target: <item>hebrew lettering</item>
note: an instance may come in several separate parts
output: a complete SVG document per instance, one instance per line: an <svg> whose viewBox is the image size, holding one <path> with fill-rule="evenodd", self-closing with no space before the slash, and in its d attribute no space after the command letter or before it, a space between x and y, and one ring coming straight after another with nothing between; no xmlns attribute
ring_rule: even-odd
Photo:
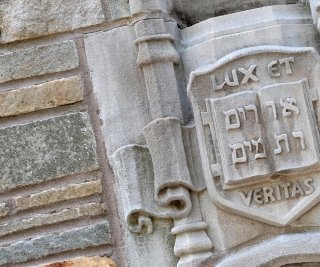
<svg viewBox="0 0 320 267"><path fill-rule="evenodd" d="M280 104L283 108L283 109L282 113L284 117L288 117L292 115L292 111L293 111L297 114L299 114L299 110L297 106L296 107L297 100L294 98L292 98L290 97L285 100L288 102L283 101L281 97L280 100Z"/></svg>
<svg viewBox="0 0 320 267"><path fill-rule="evenodd" d="M242 163L247 161L247 156L245 148L243 143L235 143L237 144L230 145L230 147L232 150L232 161L234 165L238 163Z"/></svg>
<svg viewBox="0 0 320 267"><path fill-rule="evenodd" d="M224 174L228 171L228 175L224 175L224 181L230 184L259 176L264 177L271 176L277 173L288 173L302 170L319 163L316 136L314 122L314 118L310 115L313 110L308 110L313 107L306 98L307 94L304 91L307 85L300 82L276 84L262 88L258 91L247 91L233 94L210 100L210 110L216 131L219 142L219 151L223 156L224 164L222 168ZM285 64L292 64L291 59L278 61L277 66L282 67L282 74L286 75ZM274 189L275 198L278 198L277 189ZM266 190L265 195L271 194L270 190ZM268 196L268 201L272 201L272 197Z"/></svg>
<svg viewBox="0 0 320 267"><path fill-rule="evenodd" d="M246 121L246 115L245 111L243 107L241 107L237 108L237 109L240 114L242 114L244 121Z"/></svg>
<svg viewBox="0 0 320 267"><path fill-rule="evenodd" d="M292 132L293 137L298 138L300 139L301 149L304 150L305 148L305 143L304 136L302 131L294 131L296 132Z"/></svg>
<svg viewBox="0 0 320 267"><path fill-rule="evenodd" d="M251 141L252 145L256 147L256 153L254 158L256 159L254 160L265 158L267 157L265 146L265 145L262 139L260 138L256 141L257 140L253 140Z"/></svg>
<svg viewBox="0 0 320 267"><path fill-rule="evenodd" d="M251 153L252 149L252 143L249 141L244 141L244 144L247 148L248 146L248 148Z"/></svg>
<svg viewBox="0 0 320 267"><path fill-rule="evenodd" d="M281 142L282 140L285 144L285 147L288 153L289 151L290 153L289 141L288 143L288 138L287 134L283 134L277 135L275 133L274 138L276 141L277 148L275 149L274 150L274 154L277 155L281 153L282 153L283 150L281 145L280 142L283 143Z"/></svg>
<svg viewBox="0 0 320 267"><path fill-rule="evenodd" d="M275 103L274 101L266 101L265 103L265 107L271 107L272 112L273 114L273 118L276 119L277 119L277 115Z"/></svg>
<svg viewBox="0 0 320 267"><path fill-rule="evenodd" d="M238 163L244 163L248 161L247 152L245 148L247 148L250 152L255 153L254 157L254 161L260 159L267 158L266 150L264 142L262 138L258 138L257 140L245 141L242 142L244 143L237 143L229 146L232 150L232 161L234 165ZM256 148L253 150L252 146Z"/></svg>
<svg viewBox="0 0 320 267"><path fill-rule="evenodd" d="M257 123L259 122L258 111L257 106L254 104L250 104L242 107L240 107L228 110L229 111L223 111L224 115L226 116L225 119L225 123L226 131L228 131L232 129L235 129L240 128L241 124L239 113L242 114L243 120L246 121L247 119L246 111L247 112L253 112L256 124Z"/></svg>
<svg viewBox="0 0 320 267"><path fill-rule="evenodd" d="M257 107L255 104L249 104L251 105L244 106L245 111L253 111L255 116L255 120L257 124L259 121Z"/></svg>
<svg viewBox="0 0 320 267"><path fill-rule="evenodd" d="M224 113L226 117L225 118L225 123L226 131L229 131L231 129L235 129L240 128L240 121L238 113L236 109L231 109L227 111L222 112Z"/></svg>

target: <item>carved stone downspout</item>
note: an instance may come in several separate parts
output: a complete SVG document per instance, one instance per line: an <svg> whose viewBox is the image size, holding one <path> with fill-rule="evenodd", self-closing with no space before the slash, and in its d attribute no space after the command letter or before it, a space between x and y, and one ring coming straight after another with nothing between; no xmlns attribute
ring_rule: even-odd
<svg viewBox="0 0 320 267"><path fill-rule="evenodd" d="M179 98L178 89L175 76L174 65L179 62L179 55L173 46L171 42L174 41L174 37L167 33L163 19L150 19L140 21L135 24L136 39L135 42L139 48L138 53L137 64L142 68L144 75L148 96L152 118L155 119L167 117L176 117L182 120L182 113Z"/></svg>
<svg viewBox="0 0 320 267"><path fill-rule="evenodd" d="M176 235L176 241L174 249L175 255L180 258L177 266L193 266L196 262L204 260L212 255L212 249L213 245L206 232L207 226L202 220L197 193L192 193L200 190L192 184L186 158L181 132L181 122L183 118L175 73L174 64L179 64L179 55L173 45L174 37L168 33L164 20L160 18L139 20L135 25L136 38L135 43L138 47L138 54L137 63L143 70L150 108L153 121L143 130L151 156L154 171L155 201L161 206L175 206L172 210L176 210L176 214L170 214L174 221L175 226L172 230L172 234ZM162 1L158 0L144 1L130 0L131 12L140 12L145 8L146 13L155 10L163 10ZM182 217L177 215L180 209L186 211L188 203L191 203L190 212ZM184 200L187 195L189 201Z"/></svg>

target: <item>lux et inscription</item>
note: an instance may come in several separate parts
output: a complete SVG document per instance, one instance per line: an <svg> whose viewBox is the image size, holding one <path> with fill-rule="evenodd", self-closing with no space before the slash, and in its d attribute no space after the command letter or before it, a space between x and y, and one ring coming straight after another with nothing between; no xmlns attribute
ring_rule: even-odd
<svg viewBox="0 0 320 267"><path fill-rule="evenodd" d="M302 182L296 181L290 182L286 182L279 184L260 188L252 189L246 192L245 191L239 192L241 198L243 202L246 206L250 206L253 203L260 205L271 203L276 201L280 201L287 200L291 198L296 198L312 194L314 191L313 182L313 178L308 178Z"/></svg>
<svg viewBox="0 0 320 267"><path fill-rule="evenodd" d="M229 72L225 72L223 82L219 83L216 76L212 75L213 90L222 90L226 85L232 87L241 85L239 84L244 85L251 81L256 82L260 80L256 73L257 65L251 65L248 69L244 68L233 69ZM289 75L293 74L292 70L291 65L294 61L294 57L289 57L273 60L267 64L267 71L270 77L272 78L276 77L280 77L282 69L284 69L286 74Z"/></svg>

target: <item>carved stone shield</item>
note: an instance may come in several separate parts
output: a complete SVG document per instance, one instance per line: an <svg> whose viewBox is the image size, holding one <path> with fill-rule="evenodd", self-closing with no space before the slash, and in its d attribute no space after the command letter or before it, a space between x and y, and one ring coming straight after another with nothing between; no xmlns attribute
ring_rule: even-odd
<svg viewBox="0 0 320 267"><path fill-rule="evenodd" d="M188 92L193 107L203 167L209 194L216 205L240 215L275 225L282 226L292 222L318 203L320 191L319 130L317 119L319 115L318 95L319 91L319 56L313 48L296 48L277 46L259 46L239 50L225 56L215 63L192 72L188 87Z"/></svg>

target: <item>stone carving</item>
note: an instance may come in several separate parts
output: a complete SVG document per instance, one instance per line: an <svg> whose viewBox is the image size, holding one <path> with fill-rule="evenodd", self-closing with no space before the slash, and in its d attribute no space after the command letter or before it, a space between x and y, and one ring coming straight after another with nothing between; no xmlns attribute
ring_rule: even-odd
<svg viewBox="0 0 320 267"><path fill-rule="evenodd" d="M169 187L166 181L160 180L164 177L158 177L154 174L151 156L149 150L146 146L128 145L117 150L112 157L113 166L116 171L119 178L119 187L122 191L123 206L125 207L125 215L128 226L132 232L139 233L143 233L152 234L152 225L151 216L162 218L173 218L178 219L187 216L191 210L191 204L189 191L183 187L179 187L178 182L173 185L169 182Z"/></svg>
<svg viewBox="0 0 320 267"><path fill-rule="evenodd" d="M188 89L188 93L192 102L203 164L209 193L216 204L223 208L245 216L275 225L285 225L297 218L317 203L320 182L317 176L319 168L319 138L315 116L315 111L312 106L318 101L316 85L319 78L315 71L319 64L319 55L311 48L293 48L270 46L260 46L236 51L218 60L215 64L204 67L191 73ZM291 202L292 207L282 208L281 212L275 208L273 212L267 207L279 205L283 201ZM212 143L216 143L213 152L209 147ZM230 73L233 80L226 78ZM307 62L311 65L302 67ZM240 185L243 189L239 190Z"/></svg>
<svg viewBox="0 0 320 267"><path fill-rule="evenodd" d="M214 266L221 267L255 266L281 266L286 263L308 262L310 261L319 263L320 260L319 251L320 233L316 232L312 233L285 234L277 237L275 237L256 246L244 248L231 256L221 260ZM305 245L307 241L308 245Z"/></svg>

